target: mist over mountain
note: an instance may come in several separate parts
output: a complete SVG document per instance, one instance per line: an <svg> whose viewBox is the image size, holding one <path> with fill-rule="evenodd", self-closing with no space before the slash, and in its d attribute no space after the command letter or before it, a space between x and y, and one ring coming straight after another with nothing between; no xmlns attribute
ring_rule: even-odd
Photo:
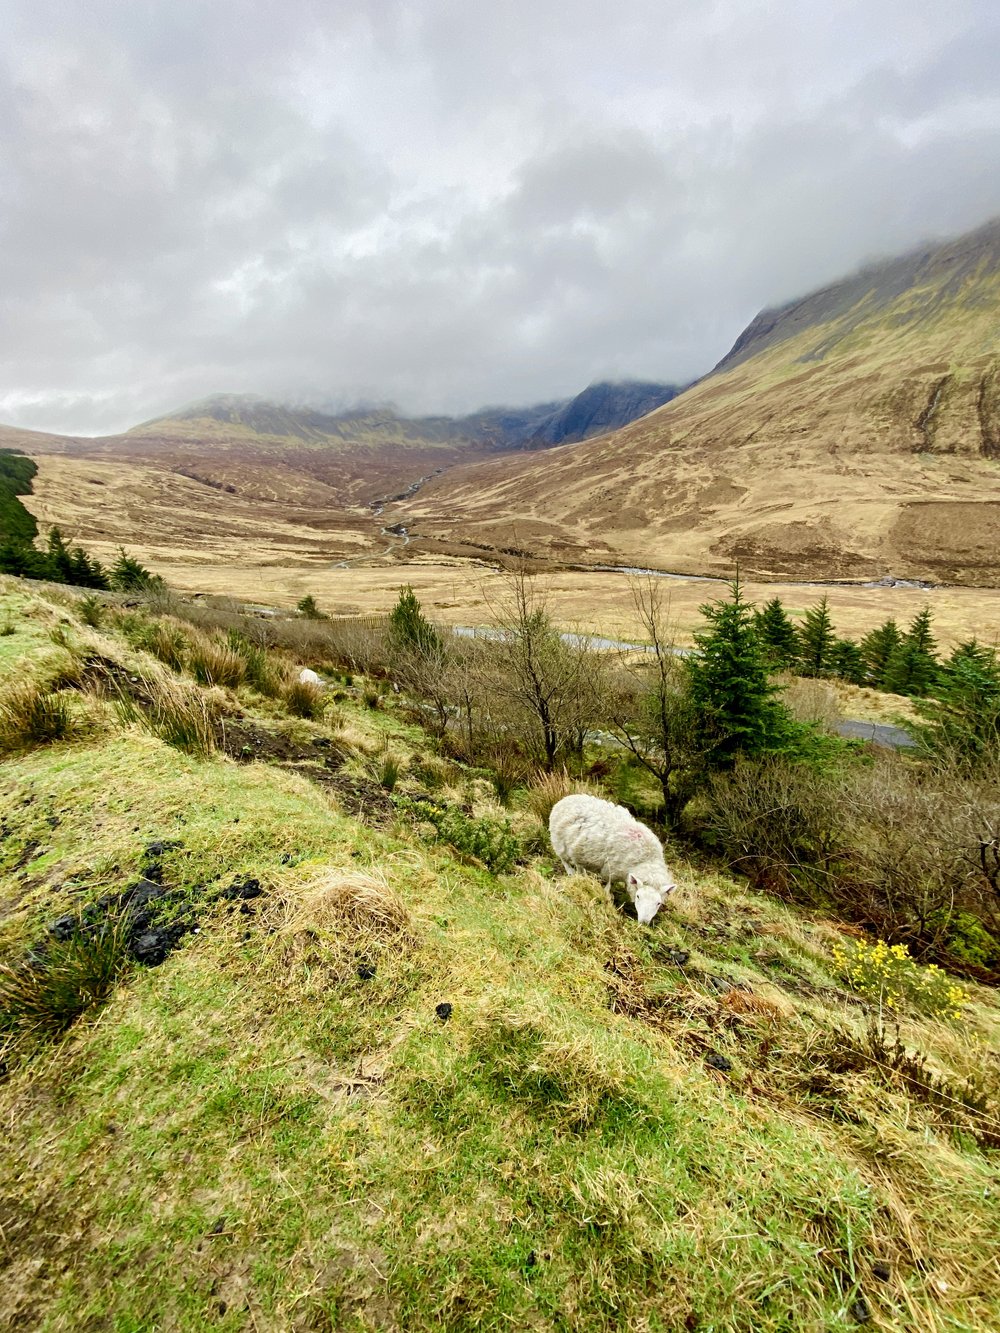
<svg viewBox="0 0 1000 1333"><path fill-rule="evenodd" d="M1000 447L1000 219L958 238L885 261L755 317L714 371L672 401L610 434L538 457L458 469L430 483L411 503L411 523L442 536L463 531L474 541L503 542L514 529L538 553L616 558L663 568L728 571L735 565L767 575L863 578L898 572L921 578L983 583L1000 580L1000 510L995 463Z"/></svg>

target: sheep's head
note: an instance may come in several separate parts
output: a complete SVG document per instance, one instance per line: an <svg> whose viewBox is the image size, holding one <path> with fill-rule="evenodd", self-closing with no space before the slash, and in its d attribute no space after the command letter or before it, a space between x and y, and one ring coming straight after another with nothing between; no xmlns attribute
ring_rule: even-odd
<svg viewBox="0 0 1000 1333"><path fill-rule="evenodd" d="M669 875L659 876L655 879L641 877L630 873L627 882L629 895L634 904L639 924L649 924L669 894L677 886Z"/></svg>

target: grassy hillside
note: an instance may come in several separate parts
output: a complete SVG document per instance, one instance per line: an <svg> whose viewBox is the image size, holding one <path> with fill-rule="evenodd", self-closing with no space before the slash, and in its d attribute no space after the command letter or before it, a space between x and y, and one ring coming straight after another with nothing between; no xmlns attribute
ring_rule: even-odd
<svg viewBox="0 0 1000 1333"><path fill-rule="evenodd" d="M37 471L37 465L30 459L11 450L0 449L0 541L31 542L37 534L37 524L35 518L25 507L19 497L30 493L33 479Z"/></svg>
<svg viewBox="0 0 1000 1333"><path fill-rule="evenodd" d="M0 1110L8 1150L0 1158L1 1328L300 1330L517 1328L702 1330L993 1329L1000 1323L997 1008L993 992L975 988L961 1019L934 1019L907 1005L896 1028L845 984L834 953L851 935L674 854L683 892L647 930L607 903L596 881L555 871L531 791L502 811L483 772L447 760L376 682L330 672L332 702L314 719L293 716L292 659L254 662L256 686L194 683L227 677L223 649L168 618L155 623L7 580L0 581L0 698L3 702L1 952L15 974L52 921L147 878L165 889L164 921L187 929L156 968L124 959L109 996L58 1036L39 1036L12 1010L9 972ZM392 804L401 791L511 825L520 853L511 872L495 875ZM62 706L62 739L11 722L11 702L27 677ZM189 751L168 743L156 702L211 720L211 739ZM186 671L168 670L168 636Z"/></svg>

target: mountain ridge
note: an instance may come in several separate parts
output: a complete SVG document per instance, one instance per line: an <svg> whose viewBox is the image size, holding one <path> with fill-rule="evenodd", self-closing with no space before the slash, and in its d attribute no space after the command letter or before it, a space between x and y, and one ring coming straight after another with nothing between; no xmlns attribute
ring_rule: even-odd
<svg viewBox="0 0 1000 1333"><path fill-rule="evenodd" d="M435 536L505 544L516 530L521 545L538 557L627 563L688 572L730 573L736 564L761 577L876 578L886 574L980 584L1000 581L1000 514L996 467L1000 447L1000 219L962 237L874 266L754 318L716 369L671 401L617 431L537 457L464 466L430 482L406 507L410 528Z"/></svg>

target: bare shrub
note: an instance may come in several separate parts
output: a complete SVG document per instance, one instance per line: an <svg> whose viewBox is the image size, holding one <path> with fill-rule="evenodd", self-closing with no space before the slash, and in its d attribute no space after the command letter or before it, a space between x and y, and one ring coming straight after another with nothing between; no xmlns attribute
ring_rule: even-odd
<svg viewBox="0 0 1000 1333"><path fill-rule="evenodd" d="M835 782L814 767L778 756L757 761L741 758L729 772L714 775L708 790L708 827L731 867L748 876L755 885L785 891L794 888L807 898L810 884L830 888L833 863L846 844L848 814L837 795Z"/></svg>
<svg viewBox="0 0 1000 1333"><path fill-rule="evenodd" d="M557 764L582 753L587 732L602 721L605 666L603 656L584 634L567 641L554 626L543 600L524 568L511 575L506 603L494 609L495 639L486 640L482 654L493 708L502 711L505 729L550 772Z"/></svg>
<svg viewBox="0 0 1000 1333"><path fill-rule="evenodd" d="M853 771L845 782L840 800L854 830L846 878L865 915L889 940L908 943L918 955L928 952L945 957L954 952L954 940L964 914L982 922L995 937L1000 934L1000 903L990 870L989 849L1000 845L1000 795L987 775L970 776L959 768L926 770L888 756L871 767Z"/></svg>

